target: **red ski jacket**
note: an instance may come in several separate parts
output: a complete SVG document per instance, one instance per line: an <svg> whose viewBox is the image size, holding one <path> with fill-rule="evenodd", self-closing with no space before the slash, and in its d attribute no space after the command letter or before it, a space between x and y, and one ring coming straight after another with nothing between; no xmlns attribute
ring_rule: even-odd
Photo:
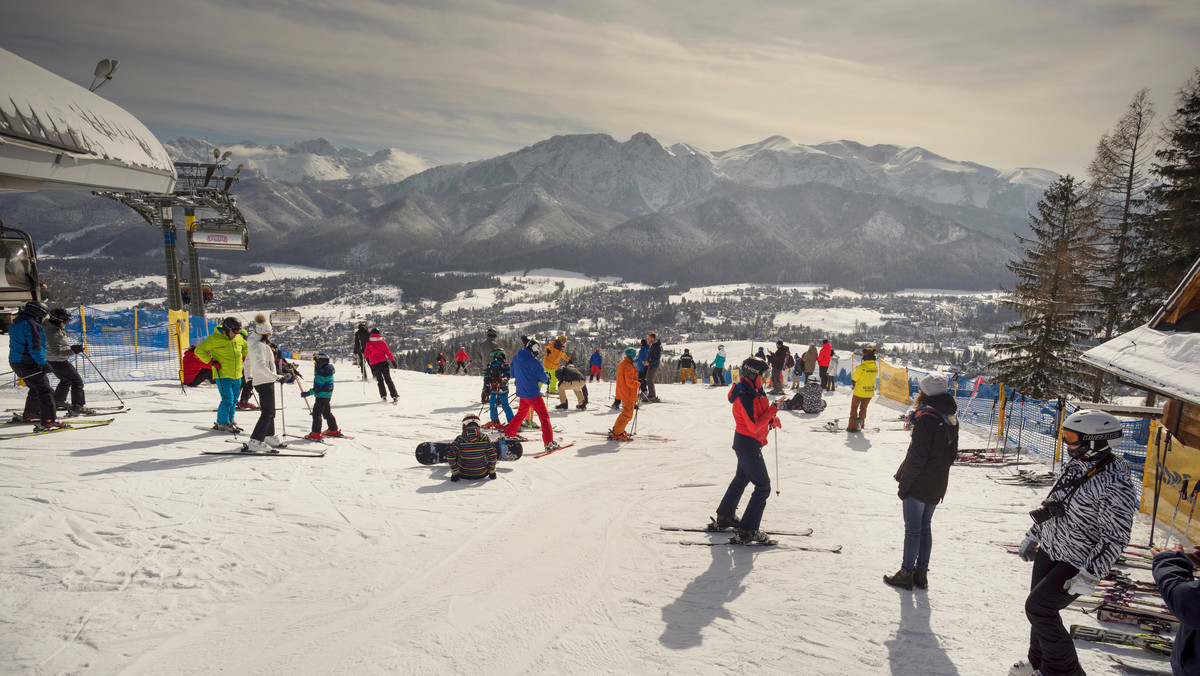
<svg viewBox="0 0 1200 676"><path fill-rule="evenodd" d="M371 365L384 361L394 361L395 357L380 334L372 334L364 348L363 355Z"/></svg>
<svg viewBox="0 0 1200 676"><path fill-rule="evenodd" d="M752 440L761 446L766 444L771 422L775 419L778 409L767 397L762 389L744 378L732 386L728 394L728 399L732 404L732 411L736 426L734 448L744 447L746 441Z"/></svg>
<svg viewBox="0 0 1200 676"><path fill-rule="evenodd" d="M820 366L828 367L829 365L833 349L831 343L825 343L821 346L816 363Z"/></svg>
<svg viewBox="0 0 1200 676"><path fill-rule="evenodd" d="M183 359L184 382L190 382L199 374L201 370L212 369L212 366L199 358L195 353L194 346L191 346L185 351Z"/></svg>

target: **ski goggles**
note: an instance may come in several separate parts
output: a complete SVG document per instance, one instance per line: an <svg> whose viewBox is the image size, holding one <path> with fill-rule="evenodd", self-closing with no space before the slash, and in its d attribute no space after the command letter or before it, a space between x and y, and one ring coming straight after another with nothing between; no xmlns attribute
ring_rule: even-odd
<svg viewBox="0 0 1200 676"><path fill-rule="evenodd" d="M1062 432L1063 441L1068 445L1078 445L1083 442L1082 435L1076 431L1064 429Z"/></svg>

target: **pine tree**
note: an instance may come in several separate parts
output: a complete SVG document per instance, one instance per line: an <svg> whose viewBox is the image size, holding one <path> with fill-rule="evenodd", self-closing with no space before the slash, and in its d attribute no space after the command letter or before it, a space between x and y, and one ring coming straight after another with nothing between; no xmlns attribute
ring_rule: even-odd
<svg viewBox="0 0 1200 676"><path fill-rule="evenodd" d="M1143 257L1135 278L1142 292L1138 300L1140 314L1144 319L1158 309L1200 255L1200 68L1197 68L1178 94L1177 107L1165 124L1162 148L1157 151L1152 173L1160 182L1147 191L1153 210L1139 221L1134 244Z"/></svg>
<svg viewBox="0 0 1200 676"><path fill-rule="evenodd" d="M1136 292L1132 273L1136 258L1131 240L1135 218L1146 210L1144 196L1150 181L1148 167L1153 149L1151 126L1154 118L1154 108L1148 97L1148 89L1142 89L1135 96L1114 129L1105 133L1098 143L1096 155L1088 169L1090 182L1086 197L1095 219L1098 240L1096 250L1093 281L1099 292L1099 317L1098 336L1103 342L1111 339L1115 332L1125 332L1141 322L1130 314ZM1100 401L1104 375L1097 372L1092 395L1094 401Z"/></svg>
<svg viewBox="0 0 1200 676"><path fill-rule="evenodd" d="M1040 399L1051 399L1061 396L1081 397L1087 393L1086 380L1076 359L1082 350L1080 343L1091 335L1090 319L1094 315L1095 299L1086 263L1094 254L1094 222L1079 186L1069 174L1050 185L1037 205L1038 215L1029 214L1033 238L1017 237L1024 250L1022 259L1008 262L1007 266L1017 280L1010 297L1001 301L1019 314L1019 321L1006 327L1011 340L995 344L997 358L991 362L1002 382L1024 394Z"/></svg>

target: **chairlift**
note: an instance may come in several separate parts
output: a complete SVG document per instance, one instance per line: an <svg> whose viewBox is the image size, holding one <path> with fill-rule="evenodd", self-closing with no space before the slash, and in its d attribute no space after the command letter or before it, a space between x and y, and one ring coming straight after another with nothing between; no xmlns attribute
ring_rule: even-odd
<svg viewBox="0 0 1200 676"><path fill-rule="evenodd" d="M193 246L197 249L221 249L248 250L248 230L245 224L220 219L206 220L197 220L191 234Z"/></svg>
<svg viewBox="0 0 1200 676"><path fill-rule="evenodd" d="M270 313L270 323L273 328L284 326L298 326L301 322L301 316L299 311L291 310L277 310Z"/></svg>
<svg viewBox="0 0 1200 676"><path fill-rule="evenodd" d="M185 282L181 281L180 286L181 298L184 305L186 306L190 304L190 282ZM203 303L207 304L213 297L211 285L207 283L201 283L201 290Z"/></svg>
<svg viewBox="0 0 1200 676"><path fill-rule="evenodd" d="M0 279L0 332L6 332L16 311L20 309L30 300L41 300L41 289L38 280L36 253L32 238L22 230L6 227L0 222L0 267L3 271L3 275Z"/></svg>

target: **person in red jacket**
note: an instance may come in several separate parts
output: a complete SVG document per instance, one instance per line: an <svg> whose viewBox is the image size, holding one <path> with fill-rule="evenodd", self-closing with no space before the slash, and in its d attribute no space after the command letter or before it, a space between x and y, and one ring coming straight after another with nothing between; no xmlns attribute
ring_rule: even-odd
<svg viewBox="0 0 1200 676"><path fill-rule="evenodd" d="M195 387L206 381L213 382L212 370L212 366L198 357L195 353L195 346L191 345L185 352L183 357L184 385L191 387Z"/></svg>
<svg viewBox="0 0 1200 676"><path fill-rule="evenodd" d="M769 367L766 361L752 357L745 360L741 366L741 380L731 387L728 396L736 426L733 448L737 456L737 471L717 509L716 524L722 528L734 528L736 544L775 544L759 527L770 489L770 480L761 450L766 443L769 430L781 426L777 416L778 406L770 402L762 388L762 377ZM754 483L754 489L740 521L734 514L748 483Z"/></svg>
<svg viewBox="0 0 1200 676"><path fill-rule="evenodd" d="M467 366L471 360L464 347L460 347L454 358L456 363L456 366L455 375L460 371L467 372Z"/></svg>
<svg viewBox="0 0 1200 676"><path fill-rule="evenodd" d="M825 339L821 347L817 359L817 364L819 368L819 374L822 387L828 390L829 386L829 377L828 372L833 349L828 339Z"/></svg>
<svg viewBox="0 0 1200 676"><path fill-rule="evenodd" d="M381 399L386 403L389 393L392 399L392 403L398 403L398 393L390 375L390 370L395 364L395 357L391 352L378 329L371 329L370 334L363 352L363 356L366 360L377 383Z"/></svg>

